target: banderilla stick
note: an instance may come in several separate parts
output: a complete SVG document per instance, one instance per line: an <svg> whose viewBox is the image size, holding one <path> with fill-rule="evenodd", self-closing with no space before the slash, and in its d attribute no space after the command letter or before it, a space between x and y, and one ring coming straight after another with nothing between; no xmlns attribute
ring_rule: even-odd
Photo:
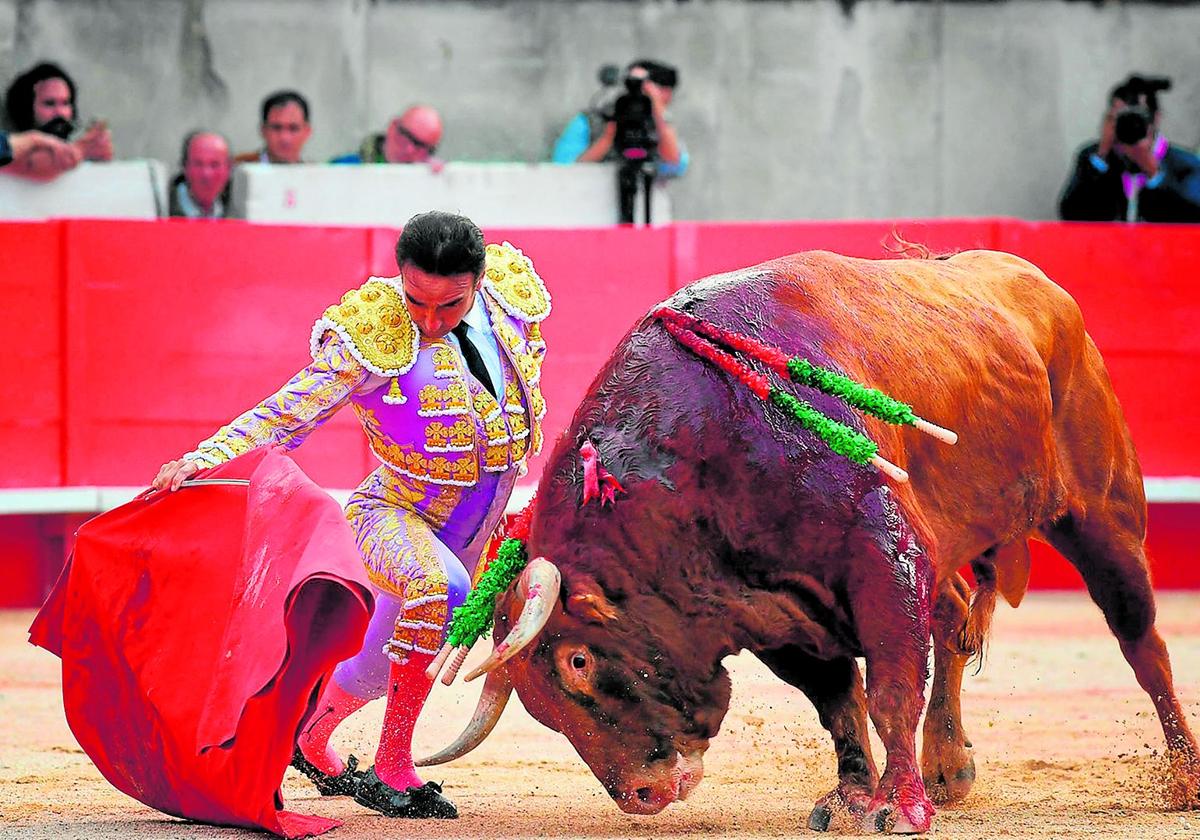
<svg viewBox="0 0 1200 840"><path fill-rule="evenodd" d="M462 645L457 650L457 652L442 678L443 685L450 686L461 668L470 650L470 646Z"/></svg>

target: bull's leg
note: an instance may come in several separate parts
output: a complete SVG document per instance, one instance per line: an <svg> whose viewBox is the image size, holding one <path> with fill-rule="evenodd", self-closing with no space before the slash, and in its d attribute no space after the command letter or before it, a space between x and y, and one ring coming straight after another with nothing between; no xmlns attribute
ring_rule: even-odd
<svg viewBox="0 0 1200 840"><path fill-rule="evenodd" d="M1155 627L1155 606L1143 545L1144 525L1138 516L1117 516L1109 499L1099 499L1082 508L1086 513L1071 512L1042 531L1053 546L1071 561L1081 573L1091 597L1101 609L1137 679L1154 704L1164 732L1170 765L1169 804L1178 808L1200 808L1200 751L1187 723L1185 713L1176 695L1167 648Z"/></svg>
<svg viewBox="0 0 1200 840"><path fill-rule="evenodd" d="M758 657L780 678L804 692L817 710L821 724L832 736L837 757L838 786L818 800L809 817L808 828L819 831L827 830L835 813L844 810L859 819L866 813L878 781L878 775L868 741L866 702L857 662L851 657L828 660L816 659L796 646L758 653Z"/></svg>
<svg viewBox="0 0 1200 840"><path fill-rule="evenodd" d="M875 529L862 531L864 542L857 546L866 573L854 581L849 595L859 638L866 661L866 690L869 714L886 751L886 765L863 823L864 830L918 833L929 830L935 810L926 793L917 762L916 731L924 704L923 691L927 673L933 591L933 574L929 558L895 505L889 492L880 491L881 516Z"/></svg>
<svg viewBox="0 0 1200 840"><path fill-rule="evenodd" d="M1146 513L1141 471L1122 415L1095 345L1087 339L1082 360L1074 361L1067 376L1060 378L1050 371L1055 403L1055 437L1063 474L1067 480L1067 513L1040 530L1079 570L1093 600L1099 605L1138 681L1154 703L1165 735L1172 776L1170 798L1178 808L1200 808L1200 753L1175 693L1167 650L1155 627L1155 606L1145 553Z"/></svg>
<svg viewBox="0 0 1200 840"><path fill-rule="evenodd" d="M923 732L921 761L923 778L929 795L937 803L958 801L967 794L975 778L975 766L969 741L962 726L960 699L963 673L970 656L977 651L964 650L963 642L970 615L970 587L961 576L956 575L943 583L936 599L933 614L934 672Z"/></svg>

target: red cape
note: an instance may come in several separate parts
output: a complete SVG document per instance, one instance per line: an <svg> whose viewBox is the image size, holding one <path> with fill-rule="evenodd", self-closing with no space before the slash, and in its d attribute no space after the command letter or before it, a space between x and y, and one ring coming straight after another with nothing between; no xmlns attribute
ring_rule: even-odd
<svg viewBox="0 0 1200 840"><path fill-rule="evenodd" d="M72 557L30 630L31 642L61 656L65 716L80 745L114 787L165 813L206 823L257 828L288 837L318 834L341 824L336 820L284 812L278 788L292 756L298 728L336 664L359 651L374 602L353 535L339 506L280 451L258 450L201 474L202 478L250 479L249 486L207 485L149 494L89 521L79 529Z"/></svg>

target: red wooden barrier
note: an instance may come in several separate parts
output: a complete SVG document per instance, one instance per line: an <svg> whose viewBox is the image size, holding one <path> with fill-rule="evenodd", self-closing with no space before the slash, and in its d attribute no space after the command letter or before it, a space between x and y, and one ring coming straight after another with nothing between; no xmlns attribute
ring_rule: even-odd
<svg viewBox="0 0 1200 840"><path fill-rule="evenodd" d="M309 329L322 310L371 274L393 275L396 231L194 223L75 221L0 224L0 297L6 305L6 352L0 355L0 488L145 484L163 460L183 452L274 389L306 362ZM1200 450L1184 434L1200 425L1200 408L1186 395L1200 392L1200 298L1193 276L1200 257L1200 227L1089 225L982 220L744 223L682 223L658 229L488 230L488 241L509 240L532 257L554 296L554 313L544 327L550 349L543 382L548 404L547 448L568 425L574 408L611 349L653 303L696 278L816 247L866 257L887 256L882 243L894 234L939 251L991 246L1034 261L1079 301L1089 328L1105 357L1148 476L1200 476ZM1152 505L1150 543L1159 586L1200 587L1200 569L1191 560L1200 525L1200 504ZM375 463L349 413L319 431L297 456L312 478L329 487L352 487ZM69 522L24 523L0 516L0 569L12 594L42 587L43 572L20 573ZM1036 587L1078 586L1078 576L1058 557L1038 561L1033 578Z"/></svg>
<svg viewBox="0 0 1200 840"><path fill-rule="evenodd" d="M61 223L0 223L0 299L3 303L4 349L0 356L0 452L4 452L0 469L0 486L58 485L62 480L64 370L62 365L63 317L62 273L63 245Z"/></svg>
<svg viewBox="0 0 1200 840"><path fill-rule="evenodd" d="M362 274L367 252L367 231L253 226L241 223L200 225L179 221L156 223L74 221L66 223L66 327L67 428L64 472L67 485L135 485L149 482L163 461L187 451L230 419L268 395L308 362L308 340L313 320ZM316 481L331 487L352 487L372 468L354 417L348 412L322 428L297 459Z"/></svg>

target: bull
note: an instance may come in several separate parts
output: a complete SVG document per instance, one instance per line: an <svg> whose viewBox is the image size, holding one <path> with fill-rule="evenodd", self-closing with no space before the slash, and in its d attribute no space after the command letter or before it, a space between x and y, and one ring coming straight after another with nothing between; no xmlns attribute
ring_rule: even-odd
<svg viewBox="0 0 1200 840"><path fill-rule="evenodd" d="M687 796L702 778L702 757L728 709L731 685L721 660L746 649L813 702L837 754L837 784L811 811L808 826L823 831L837 812L849 812L868 831L921 832L930 828L934 798L949 802L964 797L975 776L971 744L962 726L959 699L963 668L984 642L997 591L1016 606L1029 579L1028 537L1044 538L1077 568L1162 722L1180 807L1197 807L1200 755L1174 690L1167 650L1155 626L1155 606L1144 549L1146 508L1140 467L1119 404L1075 301L1033 265L1010 254L972 250L943 259L860 260L823 252L805 253L695 282L667 300L667 306L756 339L884 390L963 435L957 447L859 414L821 392L795 389L821 411L868 434L884 457L910 471L908 484L842 457L676 341L655 317L635 325L598 375L545 467L527 543L533 560L495 609L498 644L476 674L488 673L479 707L462 737L426 763L446 761L470 751L491 730L513 688L531 716L565 735L623 811L650 815ZM611 505L587 503L579 450L589 443L626 492ZM920 759L915 745L931 644L935 664ZM887 753L880 775L868 741L869 716ZM968 565L975 574L974 592L958 572Z"/></svg>

